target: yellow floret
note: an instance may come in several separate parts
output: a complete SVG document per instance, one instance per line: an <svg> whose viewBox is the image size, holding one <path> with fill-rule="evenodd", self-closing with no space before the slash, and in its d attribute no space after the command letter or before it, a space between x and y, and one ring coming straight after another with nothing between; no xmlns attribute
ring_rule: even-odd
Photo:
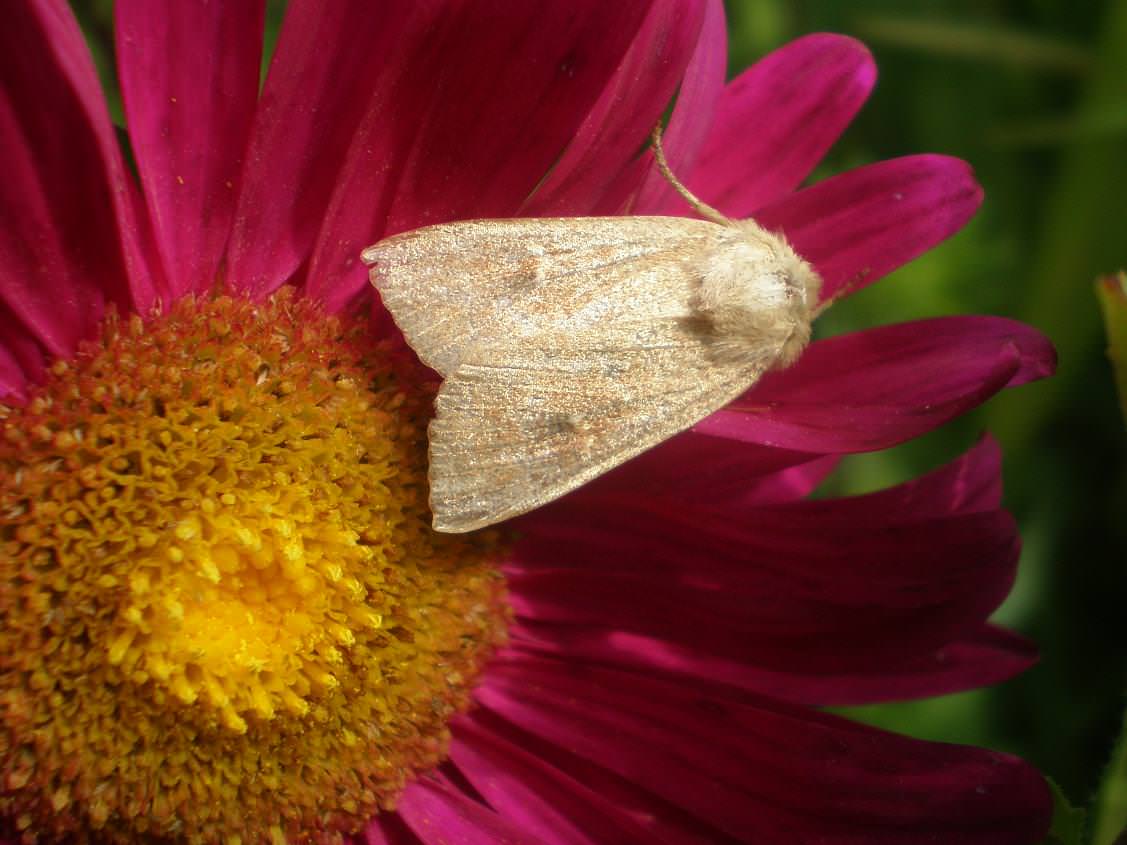
<svg viewBox="0 0 1127 845"><path fill-rule="evenodd" d="M101 339L68 362L55 362L42 389L23 407L0 407L0 746L0 812L30 838L46 841L69 834L120 842L165 838L192 843L326 841L352 830L394 800L406 781L443 759L449 714L465 708L473 681L504 634L506 614L494 535L438 535L428 527L425 432L433 386L423 388L420 368L392 344L370 341L364 324L327 317L312 305L283 292L264 304L229 298L187 299L150 321L108 319Z"/></svg>

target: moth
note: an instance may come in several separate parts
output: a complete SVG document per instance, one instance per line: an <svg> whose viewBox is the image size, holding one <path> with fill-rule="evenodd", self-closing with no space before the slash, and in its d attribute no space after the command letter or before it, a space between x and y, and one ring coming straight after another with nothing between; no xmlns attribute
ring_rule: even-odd
<svg viewBox="0 0 1127 845"><path fill-rule="evenodd" d="M418 357L444 377L429 430L429 480L434 529L446 532L466 532L527 512L559 497L689 427L739 396L770 370L789 366L809 343L821 278L784 240L751 220L733 221L693 196L671 173L655 129L653 149L661 173L704 219L652 216L475 220L434 225L389 237L362 252L374 286Z"/></svg>

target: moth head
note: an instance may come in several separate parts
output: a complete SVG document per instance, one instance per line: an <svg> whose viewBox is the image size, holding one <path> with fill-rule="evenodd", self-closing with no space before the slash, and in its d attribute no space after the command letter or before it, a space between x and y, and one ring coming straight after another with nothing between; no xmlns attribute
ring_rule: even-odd
<svg viewBox="0 0 1127 845"><path fill-rule="evenodd" d="M812 315L817 304L822 282L817 272L790 247L782 237L768 232L752 220L733 224L732 237L725 248L711 251L701 260L699 288L693 302L694 310L708 322L719 352L728 358L755 358L770 354L774 367L785 367L795 360L810 340Z"/></svg>

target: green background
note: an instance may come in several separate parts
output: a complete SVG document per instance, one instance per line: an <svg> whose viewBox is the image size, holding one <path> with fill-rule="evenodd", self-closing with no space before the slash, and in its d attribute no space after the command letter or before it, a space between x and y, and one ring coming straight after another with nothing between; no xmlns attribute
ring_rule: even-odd
<svg viewBox="0 0 1127 845"><path fill-rule="evenodd" d="M970 446L983 429L993 432L1004 446L1008 504L1019 520L1025 541L1021 575L997 620L1035 638L1043 652L1040 665L1020 678L993 689L925 701L850 711L857 717L920 737L990 746L1024 755L1055 780L1074 803L1087 804L1094 795L1120 726L1127 680L1127 490L1124 470L1125 428L1119 415L1093 285L1095 277L1127 266L1127 0L728 0L732 76L766 52L805 32L834 31L857 36L873 49L881 76L869 104L815 174L815 178L881 159L919 152L951 153L973 163L987 199L979 216L954 239L834 309L819 323L822 334L942 314L987 313L1023 319L1050 335L1059 350L1060 368L1055 379L1009 392L942 430L889 452L849 458L824 493L856 493L892 484L938 466ZM112 86L110 0L74 3L108 85ZM271 0L269 30L273 42L284 3ZM1106 828L1096 837L1102 845L1115 835ZM120 107L111 89L111 106L120 120Z"/></svg>

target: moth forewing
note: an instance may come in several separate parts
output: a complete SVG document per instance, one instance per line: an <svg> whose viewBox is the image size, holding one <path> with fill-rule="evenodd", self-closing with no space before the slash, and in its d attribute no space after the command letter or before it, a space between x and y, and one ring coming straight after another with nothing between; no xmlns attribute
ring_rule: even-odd
<svg viewBox="0 0 1127 845"><path fill-rule="evenodd" d="M483 220L442 224L395 236L363 251L374 285L417 355L444 376L430 430L431 506L436 530L459 532L479 528L541 506L687 428L744 392L770 368L789 365L809 342L811 313L820 290L820 278L783 240L750 221L732 222L703 205L711 220L664 217L633 217Z"/></svg>
<svg viewBox="0 0 1127 845"><path fill-rule="evenodd" d="M703 252L713 251L736 234L706 221L667 217L593 217L585 218L478 220L434 225L390 237L363 251L362 259L371 266L370 279L419 358L445 376L453 372L467 348L565 327L581 331L597 322L605 324L646 311L658 291L681 276L687 285L696 272L692 262ZM623 295L611 301L606 294L611 285L636 294L633 300Z"/></svg>
<svg viewBox="0 0 1127 845"><path fill-rule="evenodd" d="M609 338L598 335L544 337L536 347L520 344L471 356L444 384L437 399L437 414L430 427L430 483L435 528L455 532L472 530L533 509L577 487L682 430L737 397L770 365L776 351L763 349L760 358L717 359L693 322L679 317L635 326L635 332L618 330Z"/></svg>

